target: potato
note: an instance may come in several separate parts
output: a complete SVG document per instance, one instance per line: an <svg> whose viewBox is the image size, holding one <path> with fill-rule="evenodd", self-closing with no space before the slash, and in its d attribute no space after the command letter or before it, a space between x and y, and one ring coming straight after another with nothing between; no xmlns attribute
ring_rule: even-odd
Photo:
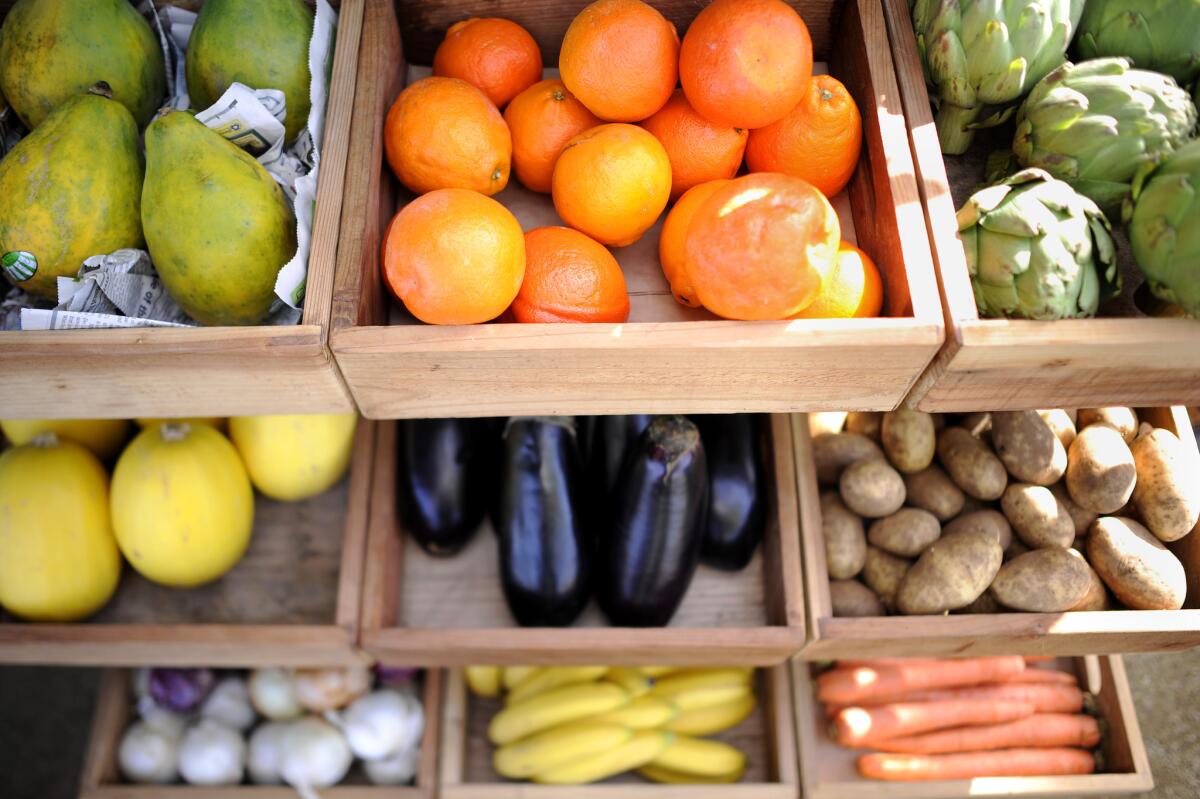
<svg viewBox="0 0 1200 799"><path fill-rule="evenodd" d="M962 608L952 611L953 614L990 614L1007 612L1009 608L1006 608L999 603L992 594L990 590L983 593L972 603Z"/></svg>
<svg viewBox="0 0 1200 799"><path fill-rule="evenodd" d="M839 486L842 498L848 508L863 517L878 518L889 515L902 508L906 495L905 486L900 474L883 459L858 461L848 466L841 475Z"/></svg>
<svg viewBox="0 0 1200 799"><path fill-rule="evenodd" d="M963 507L958 515L965 515L982 510L989 510L993 509L993 503L977 499L969 495L965 495Z"/></svg>
<svg viewBox="0 0 1200 799"><path fill-rule="evenodd" d="M973 531L986 532L994 536L1002 550L1008 550L1012 542L1012 528L1006 517L1000 512L989 509L985 509L962 515L954 519L943 528L943 535L964 531Z"/></svg>
<svg viewBox="0 0 1200 799"><path fill-rule="evenodd" d="M961 418L959 425L970 432L974 437L980 438L989 434L992 428L992 412L974 412L965 414Z"/></svg>
<svg viewBox="0 0 1200 799"><path fill-rule="evenodd" d="M911 561L891 555L877 548L868 546L865 565L862 574L862 579L878 596L886 608L894 610L895 595L904 576L912 565Z"/></svg>
<svg viewBox="0 0 1200 799"><path fill-rule="evenodd" d="M1088 591L1080 602L1068 610L1073 612L1110 610L1111 604L1107 589L1104 583L1092 567L1088 564L1089 586Z"/></svg>
<svg viewBox="0 0 1200 799"><path fill-rule="evenodd" d="M829 433L838 433L842 431L848 416L847 412L817 412L808 414L809 433L814 438L819 435Z"/></svg>
<svg viewBox="0 0 1200 799"><path fill-rule="evenodd" d="M1047 613L1065 612L1080 603L1088 593L1091 580L1089 567L1083 557L1074 550L1063 547L1050 547L1030 551L1005 563L1000 569L990 588L992 595L1004 606L1020 611Z"/></svg>
<svg viewBox="0 0 1200 799"><path fill-rule="evenodd" d="M1084 539L1091 524L1096 519L1098 514L1081 507L1072 500L1064 482L1060 482L1050 486L1050 490L1059 501L1067 510L1073 521L1077 540Z"/></svg>
<svg viewBox="0 0 1200 799"><path fill-rule="evenodd" d="M1133 409L1126 407L1108 407L1104 408L1082 409L1078 411L1076 428L1080 431L1092 425L1101 424L1109 426L1118 431L1127 443L1132 443L1137 433L1139 424L1137 414Z"/></svg>
<svg viewBox="0 0 1200 799"><path fill-rule="evenodd" d="M878 442L881 437L881 429L883 413L877 412L852 412L847 415L845 425L846 431L864 435Z"/></svg>
<svg viewBox="0 0 1200 799"><path fill-rule="evenodd" d="M856 580L836 580L830 582L829 588L833 617L869 617L886 615L886 610L877 595L869 588Z"/></svg>
<svg viewBox="0 0 1200 799"><path fill-rule="evenodd" d="M1005 549L1004 556L1006 561L1011 560L1033 550L1027 546L1018 538L1014 537L1009 546Z"/></svg>
<svg viewBox="0 0 1200 799"><path fill-rule="evenodd" d="M1081 430L1069 449L1066 483L1071 499L1081 507L1099 514L1111 514L1123 507L1131 499L1137 476L1133 455L1119 432L1107 425L1095 424Z"/></svg>
<svg viewBox="0 0 1200 799"><path fill-rule="evenodd" d="M893 514L874 521L870 526L867 535L869 543L891 554L903 557L916 557L941 536L941 525L934 515L926 511L914 508L902 508Z"/></svg>
<svg viewBox="0 0 1200 799"><path fill-rule="evenodd" d="M883 414L881 430L881 439L884 451L892 465L902 473L911 474L925 469L932 463L936 448L936 433L931 415L916 410L900 409Z"/></svg>
<svg viewBox="0 0 1200 799"><path fill-rule="evenodd" d="M906 573L897 591L895 601L900 612L910 615L938 614L967 606L976 600L991 584L1002 564L1002 550L991 534L979 532L960 532L949 536L944 536L925 550L921 557Z"/></svg>
<svg viewBox="0 0 1200 799"><path fill-rule="evenodd" d="M984 443L970 434L966 429L959 427L948 427L938 437L937 452L943 466L954 481L966 494L981 500L995 500L1001 497L1007 484L1007 472L1002 462Z"/></svg>
<svg viewBox="0 0 1200 799"><path fill-rule="evenodd" d="M941 468L934 464L923 470L903 476L906 489L906 500L910 505L930 512L940 521L944 522L955 517L962 511L966 496Z"/></svg>
<svg viewBox="0 0 1200 799"><path fill-rule="evenodd" d="M996 412L992 414L992 446L1012 477L1023 482L1048 486L1060 480L1065 472L1067 464L1067 451L1051 428L1036 411L1016 411L1012 412Z"/></svg>
<svg viewBox="0 0 1200 799"><path fill-rule="evenodd" d="M1138 438L1131 447L1136 469L1137 477L1132 497L1140 517L1147 528L1162 541L1168 542L1181 539L1195 528L1200 518L1200 472L1194 450L1190 454L1178 437L1166 429L1156 429Z"/></svg>
<svg viewBox="0 0 1200 799"><path fill-rule="evenodd" d="M846 580L854 577L860 573L865 562L867 545L862 519L846 508L837 492L827 491L821 494L820 503L822 518L822 529L825 545L827 568L831 580Z"/></svg>
<svg viewBox="0 0 1200 799"><path fill-rule="evenodd" d="M1181 608L1187 593L1187 578L1182 564L1150 531L1132 519L1117 517L1101 517L1092 524L1087 539L1087 557L1092 566L1117 599L1131 610L1164 610Z"/></svg>
<svg viewBox="0 0 1200 799"><path fill-rule="evenodd" d="M819 483L826 485L836 485L844 469L855 461L883 458L883 452L875 442L860 434L844 433L824 433L812 438L812 451Z"/></svg>
<svg viewBox="0 0 1200 799"><path fill-rule="evenodd" d="M1001 507L1004 514L1023 543L1032 549L1048 547L1069 547L1075 538L1075 526L1069 512L1047 487L1025 483L1014 483L1007 488L1001 501Z"/></svg>
<svg viewBox="0 0 1200 799"><path fill-rule="evenodd" d="M1058 409L1049 409L1036 411L1060 441L1064 448L1069 448L1077 434L1074 419L1070 412Z"/></svg>

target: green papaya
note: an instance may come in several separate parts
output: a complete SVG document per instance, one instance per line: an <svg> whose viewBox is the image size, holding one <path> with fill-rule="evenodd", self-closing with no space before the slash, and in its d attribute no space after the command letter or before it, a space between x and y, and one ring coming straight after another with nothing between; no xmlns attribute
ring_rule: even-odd
<svg viewBox="0 0 1200 799"><path fill-rule="evenodd" d="M0 90L26 127L34 130L56 106L103 80L112 88L113 97L130 110L141 129L150 121L164 97L166 76L161 41L129 0L17 0L0 27Z"/></svg>
<svg viewBox="0 0 1200 799"><path fill-rule="evenodd" d="M57 297L56 277L75 275L86 258L120 249L142 247L143 239L139 209L143 177L138 131L134 118L124 106L104 94L106 87L100 83L92 92L67 99L0 161L0 266L14 284L51 301Z"/></svg>
<svg viewBox="0 0 1200 799"><path fill-rule="evenodd" d="M141 210L147 245L158 273L169 293L192 318L206 325L245 325L259 323L271 309L278 270L296 253L296 220L281 187L254 158L185 112L173 111L157 119L145 130L146 168Z"/></svg>
<svg viewBox="0 0 1200 799"><path fill-rule="evenodd" d="M207 0L199 12L189 42L186 57L186 79L193 108L204 109L215 103L234 81L255 89L275 89L283 92L286 99L286 141L292 142L306 127L311 106L308 56L314 23L314 12L301 0Z"/></svg>

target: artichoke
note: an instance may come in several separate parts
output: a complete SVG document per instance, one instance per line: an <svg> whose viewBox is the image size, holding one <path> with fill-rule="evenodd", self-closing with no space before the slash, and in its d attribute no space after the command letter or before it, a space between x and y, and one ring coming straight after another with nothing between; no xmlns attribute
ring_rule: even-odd
<svg viewBox="0 0 1200 799"><path fill-rule="evenodd" d="M1132 69L1127 59L1111 58L1064 64L1037 84L1018 112L1013 150L1021 166L1042 168L1094 200L1105 212L1118 213L1138 170L1189 141L1196 123L1196 108L1189 94L1180 88L1172 78L1155 72Z"/></svg>
<svg viewBox="0 0 1200 799"><path fill-rule="evenodd" d="M1145 169L1134 182L1131 202L1125 206L1133 254L1154 295L1163 300L1178 305L1189 315L1200 318L1200 140L1179 149L1158 166Z"/></svg>
<svg viewBox="0 0 1200 799"><path fill-rule="evenodd" d="M1129 57L1137 67L1170 74L1182 85L1190 84L1200 76L1200 0L1089 0L1080 22L1077 50L1084 59L1112 56Z"/></svg>
<svg viewBox="0 0 1200 799"><path fill-rule="evenodd" d="M942 148L945 153L962 154L969 146L985 106L1009 106L1020 100L1042 77L1064 62L1067 50L1083 9L1083 0L910 0L914 29L927 80L939 105L937 123Z"/></svg>
<svg viewBox="0 0 1200 799"><path fill-rule="evenodd" d="M973 195L958 212L957 219L980 316L1046 320L1095 316L1102 298L1116 295L1121 284L1108 220L1092 201L1077 193L1069 184L1055 179L1040 169L1027 169Z"/></svg>

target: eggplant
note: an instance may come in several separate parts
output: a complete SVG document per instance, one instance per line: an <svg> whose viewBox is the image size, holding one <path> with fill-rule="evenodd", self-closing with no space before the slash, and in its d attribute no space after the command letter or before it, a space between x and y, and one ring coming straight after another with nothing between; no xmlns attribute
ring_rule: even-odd
<svg viewBox="0 0 1200 799"><path fill-rule="evenodd" d="M498 444L495 423L489 419L423 419L398 421L398 470L396 484L401 519L406 529L427 553L438 556L452 556L465 546L482 523L487 511L489 493L492 489Z"/></svg>
<svg viewBox="0 0 1200 799"><path fill-rule="evenodd" d="M701 562L710 567L736 572L747 566L763 538L767 516L765 422L760 414L718 414L692 417L700 431L706 454L709 478L708 512L701 550Z"/></svg>
<svg viewBox="0 0 1200 799"><path fill-rule="evenodd" d="M583 467L572 417L515 417L510 419L504 434L499 488L491 515L498 538L500 566L504 595L513 616L521 626L554 627L568 626L578 618L589 598L588 508Z"/></svg>
<svg viewBox="0 0 1200 799"><path fill-rule="evenodd" d="M621 475L626 456L653 419L653 415L600 416L592 418L588 451L589 481L594 488L598 508L606 508Z"/></svg>
<svg viewBox="0 0 1200 799"><path fill-rule="evenodd" d="M653 419L631 450L613 495L610 527L600 537L596 598L612 625L635 627L666 627L682 602L697 569L708 504L708 477L704 447L697 427L684 416L660 416Z"/></svg>

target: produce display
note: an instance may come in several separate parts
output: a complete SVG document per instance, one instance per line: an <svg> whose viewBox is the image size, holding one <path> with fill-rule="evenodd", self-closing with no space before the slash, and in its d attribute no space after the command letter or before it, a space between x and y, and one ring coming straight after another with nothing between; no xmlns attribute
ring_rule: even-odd
<svg viewBox="0 0 1200 799"><path fill-rule="evenodd" d="M371 785L402 785L414 782L426 720L415 673L409 670L379 669L374 675L366 667L339 669L259 669L249 672L215 672L209 669L150 668L132 672L133 720L125 730L115 753L121 775L131 783L165 785L179 782L200 786L288 784L302 796L316 796L315 790L334 786L345 780L356 762Z"/></svg>
<svg viewBox="0 0 1200 799"><path fill-rule="evenodd" d="M127 442L131 426L127 420L3 420L0 428L13 445L0 453L0 607L21 619L38 622L76 622L98 612L112 597L119 583L122 558L145 579L168 587L189 588L217 580L236 565L250 544L254 519L254 487L271 498L296 501L322 493L340 480L347 468L358 415L250 417L229 419L231 441L220 430L225 420L139 420L140 430ZM110 479L105 463L114 461Z"/></svg>
<svg viewBox="0 0 1200 799"><path fill-rule="evenodd" d="M840 746L857 750L874 750L857 757L858 774L869 780L902 781L968 780L986 777L1023 777L1090 774L1098 770L1096 752L1104 736L1104 720L1094 717L1092 697L1081 689L1074 674L1042 666L1040 658L997 657L954 660L889 659L837 662L817 676L815 693L829 722L829 736Z"/></svg>
<svg viewBox="0 0 1200 799"><path fill-rule="evenodd" d="M613 626L666 627L680 607L699 565L735 572L748 566L764 535L767 519L767 432L760 416L735 414L707 416L514 417L505 421L481 419L404 420L399 423L397 503L406 531L431 555L453 556L466 545L487 515L496 536L503 592L515 622L524 626L568 626L577 620L593 595Z"/></svg>
<svg viewBox="0 0 1200 799"><path fill-rule="evenodd" d="M834 616L922 615L1019 611L1045 613L1110 609L1169 610L1182 608L1188 590L1184 564L1166 545L1192 535L1200 519L1200 476L1196 457L1174 433L1139 420L1133 408L1113 408L932 415L906 409L881 415L881 424L867 426L856 417L857 432L827 426L811 440L815 469L821 487L820 504L831 602Z"/></svg>
<svg viewBox="0 0 1200 799"><path fill-rule="evenodd" d="M399 182L416 196L397 212L382 241L381 277L391 292L418 322L455 325L489 322L626 322L631 311L626 277L608 248L626 248L645 236L667 212L657 247L663 274L678 302L724 318L746 320L872 317L882 314L884 282L870 255L846 241L831 200L851 181L859 162L863 135L862 117L848 89L830 75L813 75L812 43L804 19L783 0L716 0L702 9L682 36L660 11L640 0L598 0L580 11L563 35L557 61L560 78L543 77L542 55L533 36L510 19L472 18L452 23L434 56L432 75L415 80L393 100L382 132L387 162ZM531 192L547 194L564 226L523 228L509 206L529 199L505 190L512 174Z"/></svg>
<svg viewBox="0 0 1200 799"><path fill-rule="evenodd" d="M476 696L499 701L488 728L488 740L496 747L491 760L496 773L509 780L527 780L544 785L572 785L596 783L634 771L649 782L669 784L718 784L739 782L747 769L747 755L723 741L706 739L740 726L757 708L753 668L678 669L663 667L627 668L589 667L508 668L477 666L466 669L467 685Z"/></svg>

